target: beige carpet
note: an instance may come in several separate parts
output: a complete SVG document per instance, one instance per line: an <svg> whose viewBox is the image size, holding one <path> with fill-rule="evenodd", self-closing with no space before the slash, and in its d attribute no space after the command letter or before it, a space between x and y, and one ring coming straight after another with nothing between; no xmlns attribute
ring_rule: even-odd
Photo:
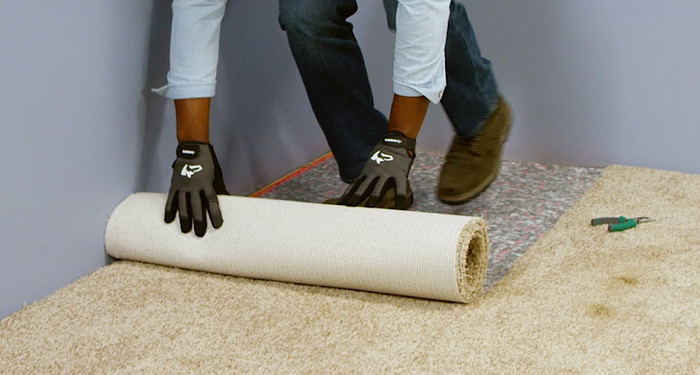
<svg viewBox="0 0 700 375"><path fill-rule="evenodd" d="M606 169L599 181L504 277L474 303L465 305L354 291L245 279L122 261L99 270L0 322L0 372L12 374L47 373L350 373L700 373L700 176L614 165ZM624 232L613 233L588 225L591 217L614 215L649 215L659 220Z"/></svg>

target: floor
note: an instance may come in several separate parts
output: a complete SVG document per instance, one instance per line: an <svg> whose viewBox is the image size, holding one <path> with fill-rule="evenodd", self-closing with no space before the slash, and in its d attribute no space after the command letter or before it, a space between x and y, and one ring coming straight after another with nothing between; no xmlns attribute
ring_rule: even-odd
<svg viewBox="0 0 700 375"><path fill-rule="evenodd" d="M416 199L410 210L483 217L487 222L491 246L484 290L506 273L517 259L547 231L593 184L600 176L603 168L593 168L552 165L528 162L504 161L497 178L486 191L465 205L452 206L441 203L437 198L435 192L443 155L439 153L423 152L419 151L409 179ZM347 185L339 180L336 162L331 157L295 175L259 196L266 198L314 202L322 202L327 199L340 196Z"/></svg>

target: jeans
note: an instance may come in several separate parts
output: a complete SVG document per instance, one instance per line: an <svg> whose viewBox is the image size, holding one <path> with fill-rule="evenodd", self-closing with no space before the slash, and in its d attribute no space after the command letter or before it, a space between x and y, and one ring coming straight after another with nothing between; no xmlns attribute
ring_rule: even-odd
<svg viewBox="0 0 700 375"><path fill-rule="evenodd" d="M358 177L370 152L387 130L388 119L375 108L363 57L352 30L353 26L346 20L358 10L356 0L280 0L279 24L286 32L289 44L306 89L313 110L338 164L341 178L345 181L351 181ZM479 132L485 120L495 109L498 99L498 90L490 62L481 56L479 48L465 9L462 5L451 1L445 48L445 69L447 85L442 96L441 103L457 134L464 137L471 136ZM397 0L383 0L389 28L396 29Z"/></svg>

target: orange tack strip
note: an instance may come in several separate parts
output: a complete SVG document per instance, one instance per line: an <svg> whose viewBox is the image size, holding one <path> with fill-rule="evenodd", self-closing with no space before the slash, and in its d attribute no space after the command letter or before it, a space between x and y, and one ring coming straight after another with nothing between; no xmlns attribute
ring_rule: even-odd
<svg viewBox="0 0 700 375"><path fill-rule="evenodd" d="M329 152L302 166L273 182L251 194L250 197L259 197L295 177L309 170L333 156L331 152Z"/></svg>

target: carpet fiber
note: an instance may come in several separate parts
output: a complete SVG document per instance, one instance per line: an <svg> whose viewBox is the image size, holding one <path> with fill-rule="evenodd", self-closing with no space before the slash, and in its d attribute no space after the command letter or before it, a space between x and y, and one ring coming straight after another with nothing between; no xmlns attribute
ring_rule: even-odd
<svg viewBox="0 0 700 375"><path fill-rule="evenodd" d="M444 373L556 373L579 372L602 373L697 373L700 369L700 235L700 176L637 168L613 166L607 168L592 189L496 283L474 303L466 305L354 291L239 278L124 261L103 268L0 321L0 361L4 373L176 373L336 373L341 372L398 373L421 372ZM659 220L615 234L589 225L592 216L647 215Z"/></svg>

